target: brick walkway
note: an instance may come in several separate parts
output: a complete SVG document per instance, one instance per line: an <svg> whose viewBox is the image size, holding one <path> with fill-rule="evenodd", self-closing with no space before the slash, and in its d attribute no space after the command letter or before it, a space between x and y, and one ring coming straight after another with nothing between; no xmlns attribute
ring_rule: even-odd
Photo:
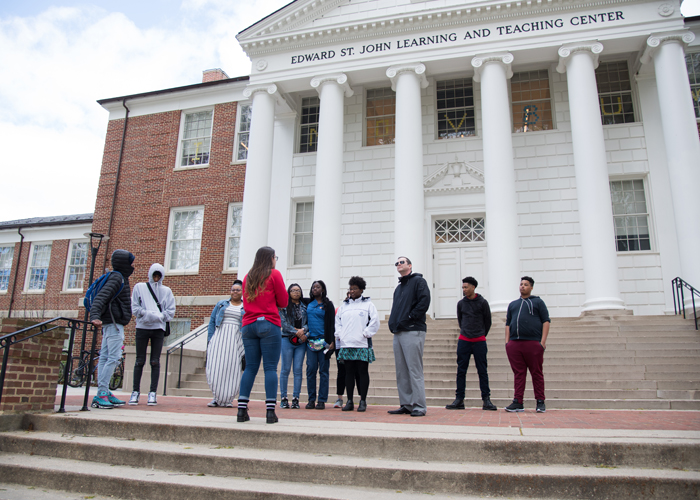
<svg viewBox="0 0 700 500"><path fill-rule="evenodd" d="M323 410L286 410L276 409L279 419L290 418L296 419L359 422L404 423L428 425L449 425L559 429L664 430L700 431L700 411L648 410L549 410L545 413L536 413L533 408L521 413L509 413L501 409L495 412L472 409L453 411L442 408L429 407L427 417L415 418L405 415L388 415L387 410L396 408L379 405L369 405L366 413L346 412L333 408L331 403ZM118 412L134 410L195 414L228 415L235 419L237 408L210 408L206 406L209 400L204 398L158 396L158 405L149 407L145 403L145 395L141 395L142 404L135 406L126 406L113 410L90 409L94 411L111 411ZM262 401L252 401L248 407L252 417L265 417L265 407ZM83 396L69 395L66 401L66 411L75 411L82 406ZM128 399L128 394L117 394L117 397ZM56 398L56 405L60 404L60 397Z"/></svg>

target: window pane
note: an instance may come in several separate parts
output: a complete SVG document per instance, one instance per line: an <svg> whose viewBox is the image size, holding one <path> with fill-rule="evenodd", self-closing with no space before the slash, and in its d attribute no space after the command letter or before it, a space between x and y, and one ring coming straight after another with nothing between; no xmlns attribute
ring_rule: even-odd
<svg viewBox="0 0 700 500"><path fill-rule="evenodd" d="M246 160L248 153L248 144L250 128L252 116L252 105L240 105L239 110L240 116L238 137L236 150L237 152L236 156L237 160Z"/></svg>
<svg viewBox="0 0 700 500"><path fill-rule="evenodd" d="M176 318L170 321L170 325L171 335L165 339L168 345L172 345L175 341L181 338L190 333L191 329L191 319Z"/></svg>
<svg viewBox="0 0 700 500"><path fill-rule="evenodd" d="M700 118L700 52L686 55L686 62L691 89L691 93L695 112L696 118Z"/></svg>
<svg viewBox="0 0 700 500"><path fill-rule="evenodd" d="M7 291L8 289L14 252L14 246L5 246L0 248L0 291Z"/></svg>
<svg viewBox="0 0 700 500"><path fill-rule="evenodd" d="M635 122L630 79L626 60L613 62L601 63L595 72L599 97L599 102L602 122L604 125Z"/></svg>
<svg viewBox="0 0 700 500"><path fill-rule="evenodd" d="M366 127L366 145L369 146L391 144L395 143L395 93L389 88L381 88L367 90Z"/></svg>
<svg viewBox="0 0 700 500"><path fill-rule="evenodd" d="M200 251L203 216L203 209L198 210L191 210L175 211L173 214L173 221L170 245L170 253L169 270L198 270Z"/></svg>
<svg viewBox="0 0 700 500"><path fill-rule="evenodd" d="M48 273L50 258L52 244L45 244L43 245L35 245L30 264L29 281L27 289L30 290L45 290Z"/></svg>
<svg viewBox="0 0 700 500"><path fill-rule="evenodd" d="M437 135L439 139L447 139L465 137L475 135L475 116L472 79L456 79L445 81L439 81L436 86L438 123Z"/></svg>
<svg viewBox="0 0 700 500"><path fill-rule="evenodd" d="M650 238L643 180L627 180L623 181L610 181L613 209L617 251L637 251L650 250Z"/></svg>
<svg viewBox="0 0 700 500"><path fill-rule="evenodd" d="M315 152L317 149L319 116L320 112L320 99L316 97L302 99L301 122L299 151L302 153L311 152Z"/></svg>
<svg viewBox="0 0 700 500"><path fill-rule="evenodd" d="M303 265L311 263L312 253L313 231L313 212L314 202L301 202L296 204L294 240L294 265Z"/></svg>
<svg viewBox="0 0 700 500"><path fill-rule="evenodd" d="M511 81L512 117L514 132L529 132L553 129L553 119L552 106L549 85L548 70L538 70L536 71L523 72L514 74Z"/></svg>
<svg viewBox="0 0 700 500"><path fill-rule="evenodd" d="M228 267L231 268L237 268L238 266L241 225L242 205L231 206L231 212L229 224L229 244Z"/></svg>
<svg viewBox="0 0 700 500"><path fill-rule="evenodd" d="M71 245L71 253L68 266L68 280L66 285L66 289L73 290L82 289L85 276L85 270L87 266L88 254L88 242L76 242Z"/></svg>
<svg viewBox="0 0 700 500"><path fill-rule="evenodd" d="M211 144L212 111L204 111L200 112L186 114L182 146L182 151L181 166L208 164Z"/></svg>

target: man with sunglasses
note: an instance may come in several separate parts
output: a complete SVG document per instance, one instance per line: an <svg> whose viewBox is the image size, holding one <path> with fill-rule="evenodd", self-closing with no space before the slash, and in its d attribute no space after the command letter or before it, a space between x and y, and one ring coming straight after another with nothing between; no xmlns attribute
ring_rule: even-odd
<svg viewBox="0 0 700 500"><path fill-rule="evenodd" d="M411 260L404 256L400 256L395 264L399 275L399 283L394 293L392 307L388 327L394 335L393 344L397 384L400 406L397 410L388 411L389 414L409 414L413 417L425 416L427 410L425 392L423 366L423 354L426 332L426 313L430 304L430 291L427 283L421 274L412 272Z"/></svg>

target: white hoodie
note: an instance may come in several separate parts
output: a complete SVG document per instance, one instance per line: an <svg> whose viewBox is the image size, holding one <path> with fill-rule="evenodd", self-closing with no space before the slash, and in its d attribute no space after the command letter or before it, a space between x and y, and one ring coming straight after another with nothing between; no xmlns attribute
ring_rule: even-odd
<svg viewBox="0 0 700 500"><path fill-rule="evenodd" d="M367 348L368 344L367 339L372 337L378 330L380 325L377 310L369 297L361 297L357 299L347 299L343 301L336 315L335 324L336 349L345 348Z"/></svg>
<svg viewBox="0 0 700 500"><path fill-rule="evenodd" d="M162 284L165 273L163 266L157 263L153 263L149 270L149 282L164 312L160 312L157 304L149 290L146 283L138 283L134 287L131 299L132 312L136 319L136 328L143 329L160 329L165 330L167 322L173 319L175 312L175 300L172 292L170 288ZM157 270L161 274L161 278L157 283L153 279L153 275Z"/></svg>

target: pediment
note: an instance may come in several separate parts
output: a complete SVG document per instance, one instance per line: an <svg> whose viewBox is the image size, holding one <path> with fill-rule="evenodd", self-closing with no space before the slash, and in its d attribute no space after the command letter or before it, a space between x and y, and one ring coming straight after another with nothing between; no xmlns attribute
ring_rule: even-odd
<svg viewBox="0 0 700 500"><path fill-rule="evenodd" d="M478 192L483 190L484 186L484 181L483 172L473 165L464 161L460 161L456 155L454 160L440 165L436 170L424 179L424 191L427 193L431 192L452 191L465 191Z"/></svg>

